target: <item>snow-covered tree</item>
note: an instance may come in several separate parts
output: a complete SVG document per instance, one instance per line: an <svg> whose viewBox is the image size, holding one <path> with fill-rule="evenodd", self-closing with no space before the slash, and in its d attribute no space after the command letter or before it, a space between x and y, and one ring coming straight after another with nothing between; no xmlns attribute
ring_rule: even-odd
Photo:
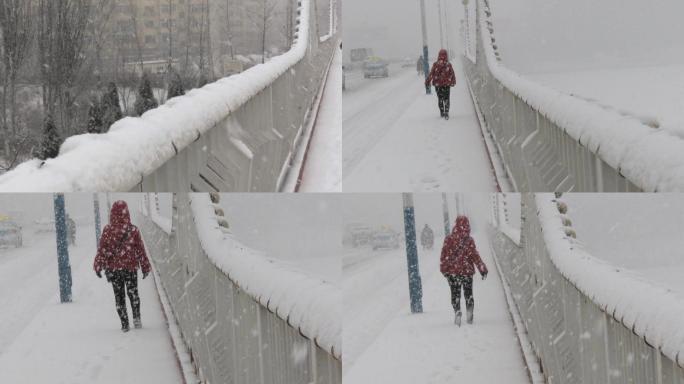
<svg viewBox="0 0 684 384"><path fill-rule="evenodd" d="M102 98L101 104L102 112L102 121L103 131L108 131L111 126L117 121L121 119L123 116L118 93L118 88L114 82L109 82L105 93Z"/></svg>
<svg viewBox="0 0 684 384"><path fill-rule="evenodd" d="M102 107L99 100L95 97L90 100L90 104L88 112L88 119L86 131L89 133L103 133L103 112Z"/></svg>
<svg viewBox="0 0 684 384"><path fill-rule="evenodd" d="M51 116L48 114L45 119L44 128L42 136L42 140L37 150L36 157L45 160L51 158L57 157L62 140Z"/></svg>
<svg viewBox="0 0 684 384"><path fill-rule="evenodd" d="M145 112L158 106L158 103L154 96L149 78L145 72L142 77L134 107L137 116L142 116Z"/></svg>
<svg viewBox="0 0 684 384"><path fill-rule="evenodd" d="M184 95L185 92L182 80L179 74L173 69L170 75L170 80L167 92L167 100L168 100L174 97Z"/></svg>

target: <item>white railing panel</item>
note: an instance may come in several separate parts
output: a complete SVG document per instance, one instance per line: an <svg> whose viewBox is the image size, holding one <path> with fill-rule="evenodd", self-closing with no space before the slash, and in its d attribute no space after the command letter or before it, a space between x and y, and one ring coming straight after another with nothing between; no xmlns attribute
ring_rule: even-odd
<svg viewBox="0 0 684 384"><path fill-rule="evenodd" d="M665 290L654 287L593 258L581 249L581 245L575 241L570 219L558 210L558 200L549 195L523 194L521 239L519 243L508 237L507 232L494 228L492 232L492 244L495 256L523 321L531 343L541 363L543 372L549 383L629 383L684 384L684 329L676 325L684 310L684 303ZM664 308L657 307L662 300Z"/></svg>
<svg viewBox="0 0 684 384"><path fill-rule="evenodd" d="M463 58L466 77L486 130L494 139L513 185L521 192L558 191L684 191L684 140L668 132L651 127L639 117L622 114L589 101L567 95L524 78L505 67L496 48L489 0L466 1L466 14L474 14L477 33L473 37L466 34L463 38L475 40L475 60L467 54Z"/></svg>
<svg viewBox="0 0 684 384"><path fill-rule="evenodd" d="M141 227L150 256L172 309L172 316L178 324L200 379L208 383L261 384L341 384L341 345L335 344L337 350L328 348L328 339L323 335L310 337L312 326L303 320L308 317L327 319L326 315L305 313L317 307L308 303L294 310L274 305L278 298L256 297L253 292L259 291L258 287L243 287L234 278L241 275L237 270L235 276L216 265L208 255L198 234L199 228L188 194L175 195L173 228L169 233L148 217L144 217ZM321 300L335 300L335 297L321 297ZM297 308L297 299L288 299ZM213 230L219 231L217 223Z"/></svg>

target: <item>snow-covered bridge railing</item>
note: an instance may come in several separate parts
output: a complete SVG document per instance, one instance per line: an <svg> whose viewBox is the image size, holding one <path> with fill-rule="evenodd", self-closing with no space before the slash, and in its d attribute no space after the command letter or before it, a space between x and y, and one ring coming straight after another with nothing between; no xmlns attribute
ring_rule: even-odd
<svg viewBox="0 0 684 384"><path fill-rule="evenodd" d="M505 67L501 62L494 33L489 0L470 0L467 11L463 27L466 48L463 60L468 82L485 134L493 138L493 151L498 152L504 163L508 175L515 189L521 192L528 191L680 191L684 190L684 139L666 131L652 127L653 123L605 107L593 102L559 92L531 81ZM472 38L476 43L473 53Z"/></svg>
<svg viewBox="0 0 684 384"><path fill-rule="evenodd" d="M339 289L326 282L279 264L248 248L233 239L218 202L220 195L196 194L176 194L174 198L173 219L166 223L150 215L142 227L152 261L185 344L190 353L192 362L201 380L208 383L277 384L341 384L341 322Z"/></svg>
<svg viewBox="0 0 684 384"><path fill-rule="evenodd" d="M238 74L224 78L169 101L138 118L127 117L114 124L108 133L97 135L86 134L70 137L62 146L58 157L46 161L30 160L0 177L0 190L31 191L69 191L73 190L128 191L277 191L285 179L300 140L305 136L307 126L315 117L315 106L338 41L336 30L326 32L326 37L319 36L315 0L300 0L296 18L297 25L293 45L288 52ZM336 17L334 3L330 7L330 17ZM329 25L336 27L334 18Z"/></svg>
<svg viewBox="0 0 684 384"><path fill-rule="evenodd" d="M589 255L576 240L571 221L567 214L568 207L561 199L549 194L522 194L522 223L519 240L510 238L511 231L502 231L506 223L495 224L491 238L498 265L521 317L533 349L540 361L544 375L549 383L627 383L678 384L684 382L684 329L682 325L684 301L665 289L657 287L626 271L622 271Z"/></svg>

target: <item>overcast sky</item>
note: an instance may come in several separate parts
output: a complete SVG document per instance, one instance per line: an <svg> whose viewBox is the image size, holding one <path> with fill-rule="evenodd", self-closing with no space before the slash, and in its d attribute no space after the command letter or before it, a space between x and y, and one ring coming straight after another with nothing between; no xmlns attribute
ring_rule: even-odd
<svg viewBox="0 0 684 384"><path fill-rule="evenodd" d="M343 223L362 223L373 227L384 226L389 226L398 231L404 231L403 204L402 195L398 193L381 194L376 193L372 194L342 194L343 218ZM413 193L416 226L419 231L426 223L430 225L437 235L441 237L444 233L443 226L442 193L437 193ZM481 193L479 194L462 194L462 199L465 212L472 220L474 228L483 228L489 217L489 194ZM456 211L456 199L454 193L447 193L450 215L450 224L454 223Z"/></svg>
<svg viewBox="0 0 684 384"><path fill-rule="evenodd" d="M347 59L349 50L355 48L372 48L377 55L388 58L399 58L410 57L415 60L421 54L422 46L422 41L419 0L344 0L342 4L343 20L343 38L345 55ZM450 45L452 49L460 47L459 34L459 26L463 11L462 1L442 0L443 10L448 20ZM425 0L428 29L430 56L435 56L440 47L438 0ZM446 35L444 38L446 46Z"/></svg>
<svg viewBox="0 0 684 384"><path fill-rule="evenodd" d="M549 72L568 69L584 69L679 64L684 63L684 23L680 20L684 14L684 1L674 0L490 0L494 22L495 33L499 44L504 62L520 72Z"/></svg>

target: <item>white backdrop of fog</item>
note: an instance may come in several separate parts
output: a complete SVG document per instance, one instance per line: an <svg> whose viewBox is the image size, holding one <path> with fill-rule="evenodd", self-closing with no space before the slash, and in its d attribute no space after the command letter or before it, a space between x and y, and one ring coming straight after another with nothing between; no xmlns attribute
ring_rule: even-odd
<svg viewBox="0 0 684 384"><path fill-rule="evenodd" d="M221 195L221 205L224 209L235 238L254 249L262 251L266 256L288 261L303 269L323 277L332 282L338 281L341 274L341 213L340 196L336 194L245 194L233 193Z"/></svg>
<svg viewBox="0 0 684 384"><path fill-rule="evenodd" d="M43 193L22 193L20 194L0 194L0 214L9 216L23 227L32 228L36 220L47 219L54 220L53 194ZM65 210L79 225L93 225L94 221L93 193L66 193L65 198ZM112 203L117 200L124 200L128 203L132 213L136 212L142 198L142 194L111 193L108 198ZM100 192L99 196L100 204L100 212L103 228L108 217L108 212L106 208L106 194ZM167 200L170 204L171 195L164 196L160 196L160 205Z"/></svg>
<svg viewBox="0 0 684 384"><path fill-rule="evenodd" d="M349 57L349 50L356 48L373 48L375 54L385 58L394 59L401 59L409 56L415 61L422 53L422 38L420 18L420 8L418 0L344 0L342 4L344 53L346 62ZM463 7L460 1L447 0L442 3L448 12L449 40L449 48L455 51L462 45L458 33L463 12ZM425 0L428 29L428 41L430 57L436 57L440 47L439 31L438 4L437 0Z"/></svg>
<svg viewBox="0 0 684 384"><path fill-rule="evenodd" d="M601 68L616 68L640 66L655 66L684 63L684 24L681 19L684 14L684 2L680 0L520 0L490 0L496 37L505 64L521 73L532 73Z"/></svg>
<svg viewBox="0 0 684 384"><path fill-rule="evenodd" d="M399 232L404 232L403 204L402 195L397 193L389 194L344 194L340 197L344 208L343 219L344 224L361 223L373 227L389 226ZM442 193L414 193L415 226L418 232L427 224L433 229L436 239L440 239L444 234L442 199ZM489 204L490 194L462 194L464 213L469 216L474 231L483 230L490 216ZM456 216L456 195L450 192L447 196L447 203L449 207L449 219L452 227Z"/></svg>
<svg viewBox="0 0 684 384"><path fill-rule="evenodd" d="M577 239L584 243L592 255L628 269L643 269L657 267L684 266L684 237L681 232L684 227L684 197L679 194L578 194L563 194L563 198L569 206L568 214L577 232Z"/></svg>

